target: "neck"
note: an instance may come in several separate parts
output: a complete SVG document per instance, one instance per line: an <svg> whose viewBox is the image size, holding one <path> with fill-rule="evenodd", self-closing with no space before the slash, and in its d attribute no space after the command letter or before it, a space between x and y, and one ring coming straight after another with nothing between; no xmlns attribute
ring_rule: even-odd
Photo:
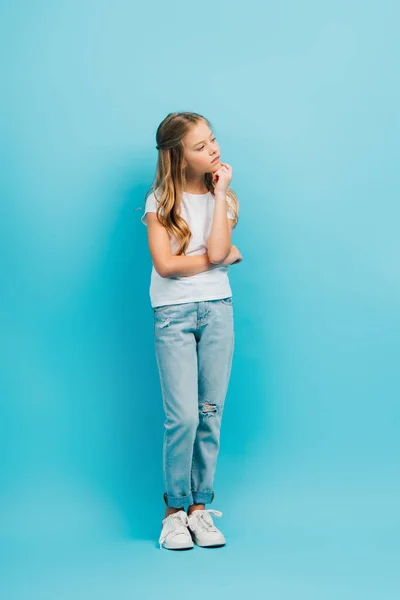
<svg viewBox="0 0 400 600"><path fill-rule="evenodd" d="M204 194L208 192L208 190L205 185L204 178L204 174L197 177L192 175L188 176L187 174L186 179L186 186L184 190L189 193L196 194Z"/></svg>

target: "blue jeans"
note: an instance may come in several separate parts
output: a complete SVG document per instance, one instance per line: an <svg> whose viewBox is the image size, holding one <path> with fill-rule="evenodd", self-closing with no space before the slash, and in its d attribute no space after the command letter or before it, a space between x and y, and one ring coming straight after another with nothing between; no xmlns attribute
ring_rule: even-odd
<svg viewBox="0 0 400 600"><path fill-rule="evenodd" d="M164 500L167 506L179 508L186 505L211 503L214 498L213 484L220 443L220 432L223 409L230 376L234 345L234 325L232 296L223 299L202 301L153 307L155 348L165 414L163 448Z"/></svg>

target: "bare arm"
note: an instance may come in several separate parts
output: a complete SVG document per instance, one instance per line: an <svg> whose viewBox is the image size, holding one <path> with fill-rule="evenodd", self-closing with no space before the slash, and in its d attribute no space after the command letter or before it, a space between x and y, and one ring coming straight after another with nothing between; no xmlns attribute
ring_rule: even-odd
<svg viewBox="0 0 400 600"><path fill-rule="evenodd" d="M158 220L156 214L149 212L146 216L148 231L148 239L149 247L155 269L161 277L180 277L193 275L219 267L221 263L211 262L207 253L201 255L189 256L177 256L172 254L168 233L166 229ZM231 229L233 225L234 221L229 219L232 224ZM225 257L220 262L222 263Z"/></svg>
<svg viewBox="0 0 400 600"><path fill-rule="evenodd" d="M232 226L229 222L235 222L227 217L226 193L217 193L215 196L215 202L213 220L208 243L208 253L210 261L217 264L224 261L224 259L228 256L231 245L231 240Z"/></svg>

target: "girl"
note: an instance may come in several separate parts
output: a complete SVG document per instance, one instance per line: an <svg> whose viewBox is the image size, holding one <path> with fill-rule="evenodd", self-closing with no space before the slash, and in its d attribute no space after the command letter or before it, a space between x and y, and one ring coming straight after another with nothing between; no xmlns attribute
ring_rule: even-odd
<svg viewBox="0 0 400 600"><path fill-rule="evenodd" d="M228 187L232 177L232 167L220 161L220 149L208 120L202 115L191 112L169 113L158 127L156 134L158 161L155 182L148 192L142 221L148 228L148 242L153 264L150 287L150 296L153 312L155 349L165 413L163 448L164 501L167 506L159 539L160 549L193 549L194 541L201 546L220 546L226 543L224 535L214 524L211 515L222 516L222 511L204 509L214 498L213 483L220 442L221 419L230 376L234 345L234 329L232 295L228 275L228 267L243 260L240 252L231 242L231 234L238 221L238 201L235 193Z"/></svg>

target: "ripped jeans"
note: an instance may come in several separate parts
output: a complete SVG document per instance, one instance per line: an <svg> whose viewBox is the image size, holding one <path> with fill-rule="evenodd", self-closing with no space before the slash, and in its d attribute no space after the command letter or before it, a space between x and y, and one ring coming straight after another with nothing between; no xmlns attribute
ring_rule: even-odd
<svg viewBox="0 0 400 600"><path fill-rule="evenodd" d="M155 348L165 414L163 448L164 500L167 506L178 508L186 505L211 503L214 498L213 484L220 443L220 429L225 398L229 382L234 346L234 325L232 296L223 299L211 300L161 306L153 308Z"/></svg>

